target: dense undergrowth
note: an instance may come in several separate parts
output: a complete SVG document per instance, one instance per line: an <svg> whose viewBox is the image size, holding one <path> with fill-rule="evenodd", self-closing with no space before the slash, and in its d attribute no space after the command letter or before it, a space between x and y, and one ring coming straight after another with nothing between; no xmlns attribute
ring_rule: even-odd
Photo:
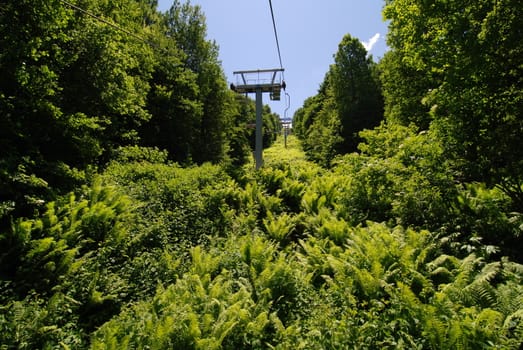
<svg viewBox="0 0 523 350"><path fill-rule="evenodd" d="M377 64L357 38L345 34L317 94L296 111L292 124L307 157L295 137L275 142L279 116L263 106L263 143L266 165L256 172L247 159L254 146L255 102L228 89L216 42L207 38L205 15L199 6L175 0L167 13L158 12L156 0L82 0L75 4L57 0L19 0L0 3L0 261L0 349L523 349L523 175L522 21L517 0L471 2L404 0L385 1L383 15L388 22L387 45L391 48Z"/></svg>
<svg viewBox="0 0 523 350"><path fill-rule="evenodd" d="M220 165L206 165L184 168L168 161L164 153L153 149L125 148L89 186L49 204L44 215L12 222L12 230L1 235L0 343L2 349L372 349L520 349L523 339L523 268L515 244L521 233L521 215L510 211L509 200L502 193L479 184L458 185L447 171L437 144L428 133L417 134L405 127L394 132L367 131L361 153L338 158L330 171L305 160L294 137L289 139L289 148L282 147L282 139L266 153L266 166L256 173L249 166L231 176Z"/></svg>

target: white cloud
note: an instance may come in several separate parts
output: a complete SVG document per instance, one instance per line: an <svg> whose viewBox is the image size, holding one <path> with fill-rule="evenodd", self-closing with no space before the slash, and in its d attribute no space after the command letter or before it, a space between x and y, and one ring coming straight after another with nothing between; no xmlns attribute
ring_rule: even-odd
<svg viewBox="0 0 523 350"><path fill-rule="evenodd" d="M374 46L378 41L380 39L381 35L380 33L377 33L367 41L362 42L363 45L367 51L368 52L370 52Z"/></svg>

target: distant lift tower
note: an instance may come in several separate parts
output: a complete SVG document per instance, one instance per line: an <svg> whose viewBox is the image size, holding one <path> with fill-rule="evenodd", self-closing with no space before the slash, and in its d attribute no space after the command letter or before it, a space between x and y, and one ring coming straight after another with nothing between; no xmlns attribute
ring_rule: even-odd
<svg viewBox="0 0 523 350"><path fill-rule="evenodd" d="M254 70L232 72L236 77L236 84L231 84L231 89L238 93L256 93L256 121L255 144L255 162L257 171L263 164L263 146L262 129L263 125L262 114L263 105L262 98L262 93L269 92L271 100L280 101L281 89L285 90L286 85L282 78L283 67L274 69Z"/></svg>

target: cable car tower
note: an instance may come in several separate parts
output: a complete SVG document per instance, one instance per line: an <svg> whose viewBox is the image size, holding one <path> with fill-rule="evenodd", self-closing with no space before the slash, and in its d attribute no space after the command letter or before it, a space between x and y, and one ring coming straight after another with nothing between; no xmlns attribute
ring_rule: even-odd
<svg viewBox="0 0 523 350"><path fill-rule="evenodd" d="M269 4L277 49L280 64L280 68L257 70L237 71L232 73L236 76L237 85L231 83L231 89L239 93L256 93L256 124L255 147L255 162L257 171L263 164L263 137L262 130L263 124L262 113L263 107L262 98L262 94L269 92L271 100L280 101L281 91L286 89L286 84L283 78L284 71L282 61L272 2L273 1L269 0Z"/></svg>
<svg viewBox="0 0 523 350"><path fill-rule="evenodd" d="M262 134L263 123L262 112L263 108L262 93L269 93L271 100L280 101L281 89L285 90L286 85L282 78L283 68L276 68L275 69L249 70L232 72L236 77L237 84L231 84L231 89L238 93L255 93L256 99L256 121L255 144L255 162L257 171L263 164L263 132Z"/></svg>

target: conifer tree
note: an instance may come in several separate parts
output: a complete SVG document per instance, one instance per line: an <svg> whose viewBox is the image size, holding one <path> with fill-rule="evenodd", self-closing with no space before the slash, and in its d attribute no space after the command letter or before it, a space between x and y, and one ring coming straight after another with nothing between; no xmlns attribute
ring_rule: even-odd
<svg viewBox="0 0 523 350"><path fill-rule="evenodd" d="M383 117L383 104L379 86L372 73L374 63L371 58L367 56L367 52L359 40L347 34L339 45L338 51L335 56L335 63L331 68L331 79L336 112L341 125L341 134L343 141L338 147L338 152L343 154L356 151L359 141L358 132L367 129L371 129L379 124Z"/></svg>

